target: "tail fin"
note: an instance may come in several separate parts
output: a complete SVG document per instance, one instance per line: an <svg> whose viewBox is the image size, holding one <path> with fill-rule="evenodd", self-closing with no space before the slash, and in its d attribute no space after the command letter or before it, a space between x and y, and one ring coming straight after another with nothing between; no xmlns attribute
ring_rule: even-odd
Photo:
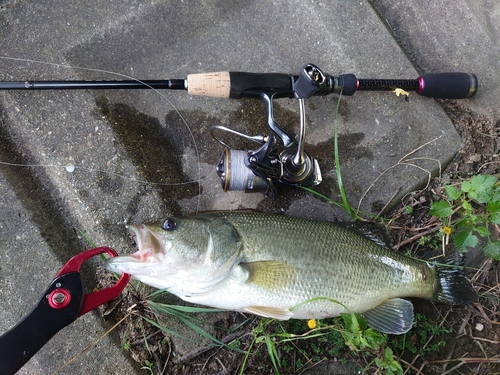
<svg viewBox="0 0 500 375"><path fill-rule="evenodd" d="M436 274L438 286L432 300L443 303L455 305L464 305L476 302L478 301L478 296L472 285L471 281L464 275L461 267L452 265L456 263L456 258L451 258L446 260L449 265L436 266Z"/></svg>

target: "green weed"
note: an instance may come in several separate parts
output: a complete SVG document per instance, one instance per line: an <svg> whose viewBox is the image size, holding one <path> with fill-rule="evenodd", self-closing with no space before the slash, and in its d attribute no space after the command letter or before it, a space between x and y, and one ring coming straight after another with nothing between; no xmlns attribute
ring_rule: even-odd
<svg viewBox="0 0 500 375"><path fill-rule="evenodd" d="M356 218L357 215L348 202L342 180L342 176L340 168L340 163L338 143L338 116L340 104L341 103L342 93L340 93L337 102L335 114L334 131L334 157L336 173L337 181L342 201L342 206L345 210L352 218Z"/></svg>
<svg viewBox="0 0 500 375"><path fill-rule="evenodd" d="M151 294L146 298L147 304L152 310L165 316L171 316L176 318L181 321L199 335L208 339L215 344L222 346L225 345L201 327L206 323L201 320L196 318L190 314L197 313L209 313L226 311L224 310L191 306L173 305L166 304L154 301L156 298L163 294L168 293L166 290L158 290ZM178 333L165 327L154 320L143 316L142 319L171 335L182 337L185 337Z"/></svg>
<svg viewBox="0 0 500 375"><path fill-rule="evenodd" d="M160 297L164 296L169 293L165 290L157 290L149 294L145 293L144 285L138 281L136 284L131 283L127 286L129 293L134 294L139 301L130 308L129 315L133 313L135 318L132 323L127 326L126 333L121 346L122 350L132 350L132 346L141 343L148 354L152 356L154 351L148 342L148 335L151 336L151 329L147 330L146 326L153 327L168 334L170 336L175 336L189 340L189 338L167 327L163 322L165 317L171 317L180 321L195 332L200 337L208 339L209 345L215 347L224 347L240 353L244 353L239 347L239 343L236 339L228 344L222 342L208 332L203 327L209 325L204 321L197 318L195 314L204 313L219 313L225 310L192 306L173 305L159 302ZM152 368L153 364L146 359L145 364L141 369L145 370L152 374ZM130 336L142 337L131 343ZM162 339L159 344L163 346L167 344L166 340ZM241 327L239 326L231 328L235 330Z"/></svg>
<svg viewBox="0 0 500 375"><path fill-rule="evenodd" d="M141 367L141 370L145 370L149 373L148 374L154 375L153 368L153 363L148 360L145 360L145 362L144 366Z"/></svg>
<svg viewBox="0 0 500 375"><path fill-rule="evenodd" d="M500 225L500 185L496 177L489 175L475 175L469 180L463 181L459 187L452 185L444 185L446 197L432 204L429 213L442 221L443 225L441 232L444 237L451 237L456 247L462 253L478 245L480 237L486 238L486 244L483 249L485 255L495 260L500 260L500 240L492 240L489 227L491 224Z"/></svg>
<svg viewBox="0 0 500 375"><path fill-rule="evenodd" d="M406 207L405 208L405 214L411 215L411 213L412 215L414 211L414 207L412 206L408 206Z"/></svg>
<svg viewBox="0 0 500 375"><path fill-rule="evenodd" d="M348 347L354 352L362 352L368 350L379 350L382 345L386 343L387 336L369 327L365 318L356 314L351 313L349 314L341 314L344 322L345 329L340 331Z"/></svg>
<svg viewBox="0 0 500 375"><path fill-rule="evenodd" d="M391 347L390 349L387 335L368 327L366 320L360 314L348 313L336 318L319 321L313 320L306 322L300 320L287 322L280 322L273 319L262 319L254 329L252 343L248 349L239 374L244 374L249 355L257 351L257 346L264 347L276 374L280 374L281 370L286 367L289 372L291 366L294 371L311 366L327 358L332 358L343 353L349 348L351 355L363 357L371 363L360 371L366 372L374 367L382 374L401 375L403 371L401 366L394 357Z"/></svg>
<svg viewBox="0 0 500 375"><path fill-rule="evenodd" d="M131 349L131 346L129 338L129 334L127 334L123 341L122 345L121 346L121 350L123 351L127 351Z"/></svg>
<svg viewBox="0 0 500 375"><path fill-rule="evenodd" d="M420 237L417 241L418 245L425 248L430 249L439 249L441 246L442 238L441 240L442 234L440 233L434 234Z"/></svg>
<svg viewBox="0 0 500 375"><path fill-rule="evenodd" d="M404 373L402 367L394 358L392 349L387 346L384 350L382 358L375 358L375 362L379 369L384 370L386 375L399 375Z"/></svg>
<svg viewBox="0 0 500 375"><path fill-rule="evenodd" d="M301 186L301 188L325 200L330 204L338 207L342 209L353 219L363 219L357 209L350 205L347 198L343 183L340 165L339 151L338 138L338 115L342 96L341 92L337 101L335 113L334 128L334 155L335 169L337 184L341 198L342 202L340 203L333 200L314 190L310 188Z"/></svg>

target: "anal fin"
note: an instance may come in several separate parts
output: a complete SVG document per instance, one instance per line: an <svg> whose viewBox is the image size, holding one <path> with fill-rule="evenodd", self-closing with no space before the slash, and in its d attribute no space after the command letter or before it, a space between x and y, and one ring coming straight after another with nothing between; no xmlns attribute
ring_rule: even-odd
<svg viewBox="0 0 500 375"><path fill-rule="evenodd" d="M412 328L414 316L412 303L406 300L399 298L394 298L386 301L382 304L362 314L367 320L370 326L382 332L390 334L403 334L407 332Z"/></svg>
<svg viewBox="0 0 500 375"><path fill-rule="evenodd" d="M274 318L280 320L288 320L294 315L289 309L273 307L263 306L249 306L244 308L244 310L250 313L261 316L265 317Z"/></svg>

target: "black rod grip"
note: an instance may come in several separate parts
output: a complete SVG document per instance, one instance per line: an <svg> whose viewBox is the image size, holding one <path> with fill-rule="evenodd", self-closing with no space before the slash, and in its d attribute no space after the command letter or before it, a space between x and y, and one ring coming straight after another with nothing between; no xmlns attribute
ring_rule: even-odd
<svg viewBox="0 0 500 375"><path fill-rule="evenodd" d="M393 91L397 88L407 91L417 91L419 88L419 83L418 79L409 80L407 79L359 79L357 84L358 86L357 90L364 91Z"/></svg>
<svg viewBox="0 0 500 375"><path fill-rule="evenodd" d="M417 90L417 94L428 97L447 99L457 99L470 98L477 92L478 86L478 81L476 76L470 73L453 72L455 73L443 73L427 74L419 77L419 89Z"/></svg>
<svg viewBox="0 0 500 375"><path fill-rule="evenodd" d="M235 72L229 72L231 81L230 94L230 98L236 98L246 97L245 92L249 91L260 90L267 92L275 92L277 91L287 93L290 97L293 95L292 76L288 74L280 73L257 73Z"/></svg>

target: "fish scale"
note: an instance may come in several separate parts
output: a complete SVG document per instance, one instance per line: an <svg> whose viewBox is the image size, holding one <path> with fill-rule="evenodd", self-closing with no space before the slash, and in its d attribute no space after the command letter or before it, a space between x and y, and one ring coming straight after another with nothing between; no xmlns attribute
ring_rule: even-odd
<svg viewBox="0 0 500 375"><path fill-rule="evenodd" d="M370 325L384 332L400 334L409 330L413 322L413 305L403 297L416 297L454 304L464 304L476 301L477 296L470 282L457 267L439 267L398 253L365 235L366 229L362 232L347 224L315 221L281 215L252 212L233 211L229 212L210 212L182 217L171 217L157 223L130 226L139 248L136 254L112 258L106 264L110 270L127 273L151 286L168 289L172 293L189 302L225 309L252 313L284 320L292 318L300 319L325 318L351 312L364 314Z"/></svg>
<svg viewBox="0 0 500 375"><path fill-rule="evenodd" d="M434 289L432 280L419 284L420 275L427 272L432 279L432 274L425 269L429 267L424 263L402 256L398 253L378 245L372 241L338 224L316 222L292 217L247 213L227 213L227 219L238 231L240 235L256 252L246 256L245 260L249 262L268 260L291 261L303 276L303 280L313 280L317 277L317 281L309 283L308 288L304 287L303 295L323 295L347 302L345 295L364 291L387 289L386 293L392 293L406 287L410 294L417 290L417 296L430 298ZM388 267L382 260L386 258L391 259L394 263ZM269 237L281 246L270 246ZM401 272L402 267L410 268L410 272ZM343 290L342 294L338 294L335 289ZM401 266L397 270L396 265Z"/></svg>

